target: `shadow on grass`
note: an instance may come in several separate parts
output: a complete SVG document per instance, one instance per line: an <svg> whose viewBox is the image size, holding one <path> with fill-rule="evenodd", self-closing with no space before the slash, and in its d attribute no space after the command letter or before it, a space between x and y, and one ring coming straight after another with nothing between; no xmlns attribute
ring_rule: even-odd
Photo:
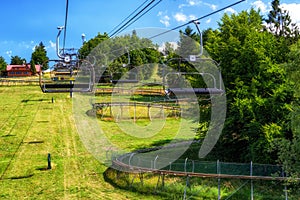
<svg viewBox="0 0 300 200"><path fill-rule="evenodd" d="M17 135L6 134L8 135L6 135L0 136L1 137L3 138L8 137L13 137Z"/></svg>
<svg viewBox="0 0 300 200"><path fill-rule="evenodd" d="M29 142L24 142L22 143L31 144L40 144L45 142L43 141L27 141Z"/></svg>
<svg viewBox="0 0 300 200"><path fill-rule="evenodd" d="M21 101L22 103L35 102L48 101L52 101L49 99L25 99Z"/></svg>
<svg viewBox="0 0 300 200"><path fill-rule="evenodd" d="M149 145L146 146L142 145L137 146L137 148L133 150L136 151L146 150L144 151L148 150L146 149L153 150L153 148L160 148L165 145L169 144L172 140L170 139L164 139L166 140L161 140L155 141Z"/></svg>
<svg viewBox="0 0 300 200"><path fill-rule="evenodd" d="M115 169L111 168L108 168L103 174L104 180L111 185L116 188L129 191L138 193L142 195L149 196L154 197L152 196L157 196L158 199L181 199L182 197L183 192L182 187L171 188L162 186L158 179L159 179L158 175L154 174L131 174L126 172L119 171ZM144 179L153 179L151 183L145 183ZM185 182L180 179L179 183L180 182ZM142 175L143 178L141 178L141 175Z"/></svg>
<svg viewBox="0 0 300 200"><path fill-rule="evenodd" d="M5 179L15 180L22 179L31 178L31 177L35 175L33 174L28 174L30 175L19 176L15 176L7 178Z"/></svg>

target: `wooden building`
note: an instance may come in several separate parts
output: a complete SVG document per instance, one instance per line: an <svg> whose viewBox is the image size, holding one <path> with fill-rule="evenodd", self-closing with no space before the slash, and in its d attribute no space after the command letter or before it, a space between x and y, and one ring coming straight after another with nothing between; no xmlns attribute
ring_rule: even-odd
<svg viewBox="0 0 300 200"><path fill-rule="evenodd" d="M7 76L10 77L22 77L31 76L33 75L30 69L30 64L24 64L22 65L7 65L6 72L7 70ZM39 65L35 65L37 74L40 73L41 69L41 66Z"/></svg>

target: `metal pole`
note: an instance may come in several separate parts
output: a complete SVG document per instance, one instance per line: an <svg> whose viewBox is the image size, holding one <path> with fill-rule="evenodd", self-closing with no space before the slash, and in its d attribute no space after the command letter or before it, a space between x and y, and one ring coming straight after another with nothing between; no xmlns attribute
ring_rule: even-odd
<svg viewBox="0 0 300 200"><path fill-rule="evenodd" d="M156 169L156 163L159 156L157 155L154 161L154 169Z"/></svg>
<svg viewBox="0 0 300 200"><path fill-rule="evenodd" d="M251 200L255 199L254 198L254 192L253 183L253 179L251 179ZM253 174L253 163L251 160L250 167L250 175L252 178Z"/></svg>
<svg viewBox="0 0 300 200"><path fill-rule="evenodd" d="M221 200L221 191L220 182L220 178L218 178L218 200ZM220 167L219 160L217 160L217 174L220 175Z"/></svg>
<svg viewBox="0 0 300 200"><path fill-rule="evenodd" d="M284 187L285 193L285 200L288 200L288 194L287 190L287 186L286 183Z"/></svg>
<svg viewBox="0 0 300 200"><path fill-rule="evenodd" d="M70 81L71 88L70 89L70 98L74 97L73 96L73 88L72 87L73 81Z"/></svg>
<svg viewBox="0 0 300 200"><path fill-rule="evenodd" d="M286 200L288 200L288 198L287 185L285 181L284 185L285 199ZM285 177L285 173L286 172L282 171L282 176Z"/></svg>
<svg viewBox="0 0 300 200"><path fill-rule="evenodd" d="M188 158L185 159L184 171L186 172L186 166Z"/></svg>
<svg viewBox="0 0 300 200"><path fill-rule="evenodd" d="M136 154L134 153L132 153L129 158L129 163L130 169L132 167L131 165L131 161L132 157Z"/></svg>
<svg viewBox="0 0 300 200"><path fill-rule="evenodd" d="M193 174L194 173L195 163L194 165L194 160L192 160L192 165L193 163L192 169Z"/></svg>

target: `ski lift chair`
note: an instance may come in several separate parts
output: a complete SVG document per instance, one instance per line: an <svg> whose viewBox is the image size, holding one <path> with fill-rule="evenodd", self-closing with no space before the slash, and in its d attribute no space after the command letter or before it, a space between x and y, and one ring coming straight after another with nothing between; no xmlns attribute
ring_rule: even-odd
<svg viewBox="0 0 300 200"><path fill-rule="evenodd" d="M218 87L217 82L217 81L215 76L211 73L205 72L206 73L196 72L170 72L172 73L167 73L164 78L164 86L167 79L167 76L174 74L179 76L184 75L201 75L204 79L204 76L209 76L212 81L212 87L198 88L194 88L188 87L190 88L178 87L172 87L172 86L167 89L165 89L165 93L167 96L174 95L182 95L186 96L194 94L199 95L219 95L224 93L224 91L222 87L221 86L221 75L219 71L219 80L218 80L220 83ZM173 58L168 61L169 62L172 60L178 60L179 64L178 68L180 71L180 62L182 61L195 62L199 61L202 62L211 62L215 64L217 64L214 60L205 58L201 58L201 57L203 53L203 48L202 33L197 25L200 24L196 21L194 21L194 25L195 24L200 35L200 51L199 55L190 55L189 58Z"/></svg>

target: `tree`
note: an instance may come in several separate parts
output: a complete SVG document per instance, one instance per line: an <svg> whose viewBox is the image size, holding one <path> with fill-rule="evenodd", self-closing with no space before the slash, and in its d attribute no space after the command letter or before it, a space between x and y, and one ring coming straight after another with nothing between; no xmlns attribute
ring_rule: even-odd
<svg viewBox="0 0 300 200"><path fill-rule="evenodd" d="M289 52L289 47L290 45L296 43L299 38L299 27L295 24L297 23L292 23L291 18L288 11L287 10L283 10L280 6L280 1L278 0L273 0L272 3L272 11L271 9L268 15L268 18L264 20L267 24L263 28L269 32L270 32L276 36L277 42L276 46L278 46L277 51L276 49L278 55L276 59L278 62L283 63L287 61L287 55Z"/></svg>
<svg viewBox="0 0 300 200"><path fill-rule="evenodd" d="M296 98L292 105L290 115L291 120L292 138L280 138L275 141L272 146L274 151L278 152L278 162L283 165L285 171L290 176L297 178L300 176L300 116L300 104L299 100L300 96L300 89L299 78L300 72L299 68L300 62L300 40L291 46L290 49L287 62L282 65L287 69L288 77L293 87L292 88L295 93Z"/></svg>
<svg viewBox="0 0 300 200"><path fill-rule="evenodd" d="M11 63L9 64L14 65L21 65L26 63L26 59L23 58L23 60L21 57L17 56L12 56L11 59Z"/></svg>
<svg viewBox="0 0 300 200"><path fill-rule="evenodd" d="M34 75L36 74L36 68L34 60L31 60L30 65L30 70L33 76Z"/></svg>
<svg viewBox="0 0 300 200"><path fill-rule="evenodd" d="M96 74L100 74L104 76L109 76L116 80L120 79L122 76L126 74L126 78L135 79L137 78L142 79L147 79L151 77L153 73L155 68L151 63L157 63L160 58L160 53L156 50L156 46L152 42L151 40L145 38L141 38L137 35L136 31L133 31L132 34L125 35L112 38L108 39L108 35L106 33L102 34L99 34L94 38L88 41L83 45L79 51L81 58L90 60L94 64L95 68ZM141 67L141 70L137 69Z"/></svg>
<svg viewBox="0 0 300 200"><path fill-rule="evenodd" d="M0 71L5 71L7 66L7 64L5 60L1 55L0 58Z"/></svg>
<svg viewBox="0 0 300 200"><path fill-rule="evenodd" d="M35 46L35 48L31 56L31 61L32 61L36 64L38 64L42 66L42 70L45 70L49 68L48 63L49 58L47 56L47 52L45 48L45 47L41 41L39 44L40 45Z"/></svg>
<svg viewBox="0 0 300 200"><path fill-rule="evenodd" d="M2 77L3 75L4 74L6 70L7 64L5 60L1 55L0 58L0 73Z"/></svg>
<svg viewBox="0 0 300 200"><path fill-rule="evenodd" d="M268 151L273 141L277 138L289 138L291 134L290 126L285 125L290 123L289 115L291 104L294 97L284 68L277 62L278 52L277 40L275 36L268 32L261 31L263 26L263 20L258 11L252 9L249 11L242 11L242 13L229 15L225 14L219 24L219 30L215 31L209 31L207 34L206 48L210 55L216 60L221 63L221 67L223 79L226 88L227 104L227 117L222 136L217 147L219 155L222 155L225 160L244 162L248 162L251 160L255 162L265 162L270 163L275 161L276 155Z"/></svg>
<svg viewBox="0 0 300 200"><path fill-rule="evenodd" d="M273 0L271 4L272 4L272 10L269 11L268 18L264 20L267 24L268 25L264 28L267 29L272 33L277 36L282 37L295 38L294 42L298 39L299 35L299 30L296 24L292 23L291 19L287 10L282 10L282 8L280 8L280 1L278 0Z"/></svg>
<svg viewBox="0 0 300 200"><path fill-rule="evenodd" d="M79 50L79 52L80 58L84 59L85 58L90 54L93 49L97 47L100 43L108 39L109 37L107 33L102 34L98 33L98 35L88 41L83 44L83 45Z"/></svg>

